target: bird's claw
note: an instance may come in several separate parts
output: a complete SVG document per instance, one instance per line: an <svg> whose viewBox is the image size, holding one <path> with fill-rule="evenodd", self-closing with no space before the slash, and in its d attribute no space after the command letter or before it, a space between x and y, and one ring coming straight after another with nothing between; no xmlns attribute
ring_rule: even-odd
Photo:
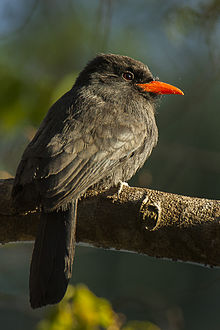
<svg viewBox="0 0 220 330"><path fill-rule="evenodd" d="M127 182L124 182L120 180L119 183L119 189L117 194L119 199L120 197L120 195L122 191L124 186L130 187L129 186Z"/></svg>

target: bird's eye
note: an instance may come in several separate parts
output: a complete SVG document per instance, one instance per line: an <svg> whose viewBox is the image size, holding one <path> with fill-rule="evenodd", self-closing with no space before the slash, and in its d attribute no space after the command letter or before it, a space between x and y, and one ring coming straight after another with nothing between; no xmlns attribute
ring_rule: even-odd
<svg viewBox="0 0 220 330"><path fill-rule="evenodd" d="M134 74L131 72L124 72L122 75L122 76L125 80L130 81L134 79Z"/></svg>

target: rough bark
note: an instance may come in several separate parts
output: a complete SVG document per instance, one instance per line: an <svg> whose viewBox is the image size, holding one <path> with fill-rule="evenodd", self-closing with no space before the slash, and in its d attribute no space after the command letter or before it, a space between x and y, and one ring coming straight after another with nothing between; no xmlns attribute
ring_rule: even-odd
<svg viewBox="0 0 220 330"><path fill-rule="evenodd" d="M220 201L189 197L142 188L124 187L119 197L116 188L103 192L93 190L88 192L79 202L77 226L77 241L86 243L98 247L131 251L152 256L198 263L211 266L220 266ZM18 215L11 205L10 197L13 179L7 180L0 180L0 243L5 243L19 241L29 241L34 239L39 219L39 211Z"/></svg>

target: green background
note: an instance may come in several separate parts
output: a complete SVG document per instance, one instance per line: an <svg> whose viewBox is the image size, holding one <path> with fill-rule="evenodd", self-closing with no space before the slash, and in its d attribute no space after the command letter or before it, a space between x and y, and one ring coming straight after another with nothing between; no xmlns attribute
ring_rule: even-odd
<svg viewBox="0 0 220 330"><path fill-rule="evenodd" d="M63 0L13 0L9 1L3 0L0 3L0 178L6 178L14 175L22 153L51 104L72 86L77 75L87 62L98 52L108 52L127 55L142 61L147 64L155 76L182 89L186 96L164 96L158 108L157 121L159 132L159 144L141 171L131 180L130 185L143 186L170 192L213 199L219 199L220 150L219 145L220 131L219 127L220 119L220 0L201 1L126 0L83 0L79 1ZM186 329L191 330L220 329L220 273L218 269L210 269L199 266L156 259L133 254L101 250L87 247L77 247L73 273L72 283L85 283L96 295L108 298L117 312L125 313L128 319L148 320L158 325L161 329L172 330ZM0 248L0 317L2 329L32 329L43 316L44 310L31 311L28 302L28 275L32 244L9 244Z"/></svg>

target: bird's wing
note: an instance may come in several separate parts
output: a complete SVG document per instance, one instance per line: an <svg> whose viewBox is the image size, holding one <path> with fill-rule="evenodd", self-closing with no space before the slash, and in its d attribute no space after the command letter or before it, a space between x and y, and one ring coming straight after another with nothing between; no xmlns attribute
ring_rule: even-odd
<svg viewBox="0 0 220 330"><path fill-rule="evenodd" d="M50 123L44 124L24 153L23 157L18 169L15 181L13 192L14 199L18 200L16 204L20 204L36 206L42 205L44 209L50 211L66 204L72 199L77 198L87 189L112 172L120 163L126 157L127 157L142 144L145 136L145 132L138 122L125 117L113 121L109 116L91 125L86 124L93 129L88 130L84 123L73 119L66 121L62 128L58 130Z"/></svg>

